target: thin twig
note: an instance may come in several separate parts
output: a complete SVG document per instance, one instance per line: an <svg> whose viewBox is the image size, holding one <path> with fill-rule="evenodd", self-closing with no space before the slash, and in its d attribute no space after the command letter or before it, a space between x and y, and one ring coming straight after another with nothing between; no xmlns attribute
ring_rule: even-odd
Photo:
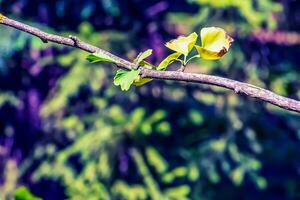
<svg viewBox="0 0 300 200"><path fill-rule="evenodd" d="M176 71L179 72L184 72L186 67L186 65L182 64L178 70Z"/></svg>
<svg viewBox="0 0 300 200"><path fill-rule="evenodd" d="M285 97L276 94L268 90L249 84L230 79L220 77L211 75L193 73L189 73L173 71L158 71L140 67L142 77L145 77L159 79L181 81L199 83L218 86L232 90L237 93L238 93L253 97L272 104L280 107L287 110L294 111L300 113L300 101L295 100ZM44 32L36 28L3 16L0 13L0 24L12 27L21 31L29 33L39 38L43 41L50 41L56 43L73 47L78 48L87 52L93 53L97 52L111 57L117 61L117 66L128 69L133 69L136 67L134 63L121 58L95 46L84 42L74 37L68 38Z"/></svg>

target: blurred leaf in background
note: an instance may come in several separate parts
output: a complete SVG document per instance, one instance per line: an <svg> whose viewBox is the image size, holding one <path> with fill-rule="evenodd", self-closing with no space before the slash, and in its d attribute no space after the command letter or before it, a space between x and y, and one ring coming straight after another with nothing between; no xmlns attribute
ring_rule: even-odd
<svg viewBox="0 0 300 200"><path fill-rule="evenodd" d="M35 196L26 188L25 187L21 187L19 188L15 191L14 198L16 200L42 200L42 199Z"/></svg>

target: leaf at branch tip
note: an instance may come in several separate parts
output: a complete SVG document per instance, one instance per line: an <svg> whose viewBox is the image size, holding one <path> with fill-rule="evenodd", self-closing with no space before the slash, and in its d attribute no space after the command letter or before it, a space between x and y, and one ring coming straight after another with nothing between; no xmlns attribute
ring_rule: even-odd
<svg viewBox="0 0 300 200"><path fill-rule="evenodd" d="M173 62L180 57L181 53L177 52L172 54L171 54L162 61L157 68L157 70L164 70Z"/></svg>
<svg viewBox="0 0 300 200"><path fill-rule="evenodd" d="M133 83L139 76L140 70L134 70L128 71L121 69L119 69L116 74L114 78L114 83L116 86L120 86L122 91L127 91Z"/></svg>
<svg viewBox="0 0 300 200"><path fill-rule="evenodd" d="M90 62L93 63L102 62L106 62L117 63L117 60L116 60L109 56L105 54L101 53L92 53L94 54L89 54L86 59Z"/></svg>
<svg viewBox="0 0 300 200"><path fill-rule="evenodd" d="M182 36L180 36L176 39L172 40L164 45L168 48L174 51L185 55L186 57L190 51L191 51L195 44L197 40L198 35L195 32L186 37Z"/></svg>
<svg viewBox="0 0 300 200"><path fill-rule="evenodd" d="M201 31L201 41L202 45L200 46L195 45L196 48L201 57L202 58L208 60L215 60L220 59L223 55L227 53L231 45L234 40L221 28L215 27L209 27L207 28L203 28Z"/></svg>
<svg viewBox="0 0 300 200"><path fill-rule="evenodd" d="M149 49L145 51L140 53L134 61L134 63L139 64L145 59L151 55L152 55L153 50L151 49Z"/></svg>

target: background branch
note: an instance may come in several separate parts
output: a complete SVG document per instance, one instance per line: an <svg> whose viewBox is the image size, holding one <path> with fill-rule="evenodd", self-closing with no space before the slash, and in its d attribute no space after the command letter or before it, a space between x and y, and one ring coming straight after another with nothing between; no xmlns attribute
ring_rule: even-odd
<svg viewBox="0 0 300 200"><path fill-rule="evenodd" d="M272 104L278 106L287 110L294 111L300 113L300 102L289 98L278 95L270 91L253 85L229 79L211 75L191 73L180 72L174 71L158 71L144 68L140 67L142 76L145 77L158 79L171 80L199 83L217 86L233 90L234 92L242 94L253 97ZM40 38L44 42L52 42L77 48L92 53L99 53L104 54L111 57L117 61L117 66L128 69L133 69L135 66L135 64L110 53L104 50L90 44L83 42L78 39L71 36L69 38L47 33L40 30L36 28L17 21L11 19L4 16L0 14L0 24L6 25L14 28L31 34Z"/></svg>

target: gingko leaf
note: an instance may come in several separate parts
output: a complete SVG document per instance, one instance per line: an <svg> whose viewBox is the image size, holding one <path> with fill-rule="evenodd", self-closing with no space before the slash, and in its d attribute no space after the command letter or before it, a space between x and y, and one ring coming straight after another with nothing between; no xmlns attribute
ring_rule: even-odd
<svg viewBox="0 0 300 200"><path fill-rule="evenodd" d="M171 54L162 61L157 68L157 70L165 70L173 61L174 63L174 60L178 59L182 53L178 52Z"/></svg>
<svg viewBox="0 0 300 200"><path fill-rule="evenodd" d="M137 76L139 77L133 81L135 82L133 84L136 86L141 86L153 80L152 78L142 78L141 76Z"/></svg>
<svg viewBox="0 0 300 200"><path fill-rule="evenodd" d="M148 63L148 62L143 60L143 61L140 62L139 65L149 69L154 69L157 67L155 66L150 63Z"/></svg>
<svg viewBox="0 0 300 200"><path fill-rule="evenodd" d="M134 70L128 71L120 69L119 69L116 74L114 78L114 84L121 87L121 90L125 91L129 90L130 86L133 84L134 80L136 80L139 76L140 70Z"/></svg>
<svg viewBox="0 0 300 200"><path fill-rule="evenodd" d="M202 58L208 60L215 60L220 59L223 55L227 53L231 45L234 40L221 28L215 27L209 27L207 28L203 28L200 33L201 37L201 46L199 46L195 45L196 48L201 57Z"/></svg>
<svg viewBox="0 0 300 200"><path fill-rule="evenodd" d="M137 65L139 64L144 60L151 55L152 55L153 50L151 49L149 49L145 51L141 53L140 53L134 61Z"/></svg>
<svg viewBox="0 0 300 200"><path fill-rule="evenodd" d="M117 61L111 57L105 54L101 53L95 53L88 55L86 59L90 62L93 63L102 62L106 62L117 63Z"/></svg>
<svg viewBox="0 0 300 200"><path fill-rule="evenodd" d="M191 51L195 44L197 40L198 35L195 32L186 37L182 36L180 36L176 39L172 40L169 42L167 42L165 46L170 49L174 51L182 54L186 56L187 56L190 51Z"/></svg>

